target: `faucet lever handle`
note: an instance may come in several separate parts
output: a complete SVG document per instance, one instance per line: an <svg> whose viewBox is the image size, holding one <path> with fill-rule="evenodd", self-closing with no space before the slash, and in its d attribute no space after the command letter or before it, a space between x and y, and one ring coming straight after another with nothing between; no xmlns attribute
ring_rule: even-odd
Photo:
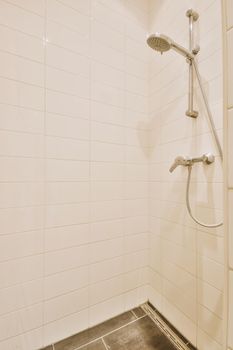
<svg viewBox="0 0 233 350"><path fill-rule="evenodd" d="M169 171L172 172L176 169L177 166L182 165L186 166L192 163L189 162L191 162L191 158L190 158L186 156L179 156L177 157L176 157L174 162L170 168Z"/></svg>

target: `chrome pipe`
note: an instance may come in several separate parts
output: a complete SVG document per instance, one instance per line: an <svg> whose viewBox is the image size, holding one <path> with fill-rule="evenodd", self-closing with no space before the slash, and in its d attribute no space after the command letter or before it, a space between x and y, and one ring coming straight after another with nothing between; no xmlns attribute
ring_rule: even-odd
<svg viewBox="0 0 233 350"><path fill-rule="evenodd" d="M182 46L173 41L171 43L171 48L185 57L190 60L193 60L194 59L194 55Z"/></svg>
<svg viewBox="0 0 233 350"><path fill-rule="evenodd" d="M194 110L193 105L193 95L194 97L193 88L193 77L194 79L193 72L193 62L192 64L193 59L189 59L189 83L188 102L188 109L186 112L186 116L192 117L195 118L198 116L198 112ZM189 18L189 51L192 52L193 52L194 47L193 42L193 23L198 17L197 13L196 13L192 9L188 10L186 14Z"/></svg>
<svg viewBox="0 0 233 350"><path fill-rule="evenodd" d="M209 105L208 101L202 82L198 67L197 66L195 59L193 61L193 65L198 81L202 95L203 99L207 112L208 118L211 128L212 132L214 136L215 140L219 153L221 160L223 160L223 153L222 149L215 126L213 118Z"/></svg>

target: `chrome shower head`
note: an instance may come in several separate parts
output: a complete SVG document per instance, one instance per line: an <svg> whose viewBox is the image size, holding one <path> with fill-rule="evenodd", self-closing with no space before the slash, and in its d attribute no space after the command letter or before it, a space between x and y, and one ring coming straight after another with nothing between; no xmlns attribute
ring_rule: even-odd
<svg viewBox="0 0 233 350"><path fill-rule="evenodd" d="M172 39L164 35L159 33L156 33L151 35L147 38L147 42L148 46L155 50L160 52L162 53L167 51L172 48L173 49L179 53L187 58L192 59L194 58L193 54L187 50L183 47L174 42Z"/></svg>
<svg viewBox="0 0 233 350"><path fill-rule="evenodd" d="M150 35L147 39L147 44L153 49L162 53L167 51L171 48L171 44L172 42L170 38L162 34L157 33Z"/></svg>

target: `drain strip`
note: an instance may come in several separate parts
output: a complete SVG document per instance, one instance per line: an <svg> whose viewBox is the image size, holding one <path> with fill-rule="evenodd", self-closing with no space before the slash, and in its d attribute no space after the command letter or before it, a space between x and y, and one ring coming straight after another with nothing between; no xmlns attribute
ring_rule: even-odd
<svg viewBox="0 0 233 350"><path fill-rule="evenodd" d="M177 349L182 350L197 350L197 348L196 348L173 327L171 329L171 326L167 320L161 315L159 311L155 310L157 309L149 303L144 303L146 304L141 305L142 308L157 326L174 345Z"/></svg>

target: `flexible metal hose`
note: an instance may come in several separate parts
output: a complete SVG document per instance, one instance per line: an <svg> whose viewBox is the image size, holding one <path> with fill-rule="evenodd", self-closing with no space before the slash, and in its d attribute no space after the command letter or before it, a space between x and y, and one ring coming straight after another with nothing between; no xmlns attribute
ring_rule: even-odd
<svg viewBox="0 0 233 350"><path fill-rule="evenodd" d="M190 196L190 185L192 169L192 165L188 166L188 174L186 190L186 204L189 214L194 221L198 224L204 227L212 228L216 228L222 226L223 224L223 222L218 223L214 224L206 224L201 222L193 215L192 210L190 203L189 194Z"/></svg>
<svg viewBox="0 0 233 350"><path fill-rule="evenodd" d="M193 59L193 64L197 78L200 88L205 105L207 112L208 117L211 127L212 132L214 136L221 160L223 160L223 154L221 146L215 127L214 122L205 91L202 82L201 78L195 59ZM198 224L204 227L212 228L216 228L222 226L223 222L218 223L214 224L206 224L201 222L193 215L192 210L190 203L189 196L190 189L190 185L192 169L192 165L191 165L189 166L188 167L188 174L186 190L186 204L189 214L194 221Z"/></svg>

